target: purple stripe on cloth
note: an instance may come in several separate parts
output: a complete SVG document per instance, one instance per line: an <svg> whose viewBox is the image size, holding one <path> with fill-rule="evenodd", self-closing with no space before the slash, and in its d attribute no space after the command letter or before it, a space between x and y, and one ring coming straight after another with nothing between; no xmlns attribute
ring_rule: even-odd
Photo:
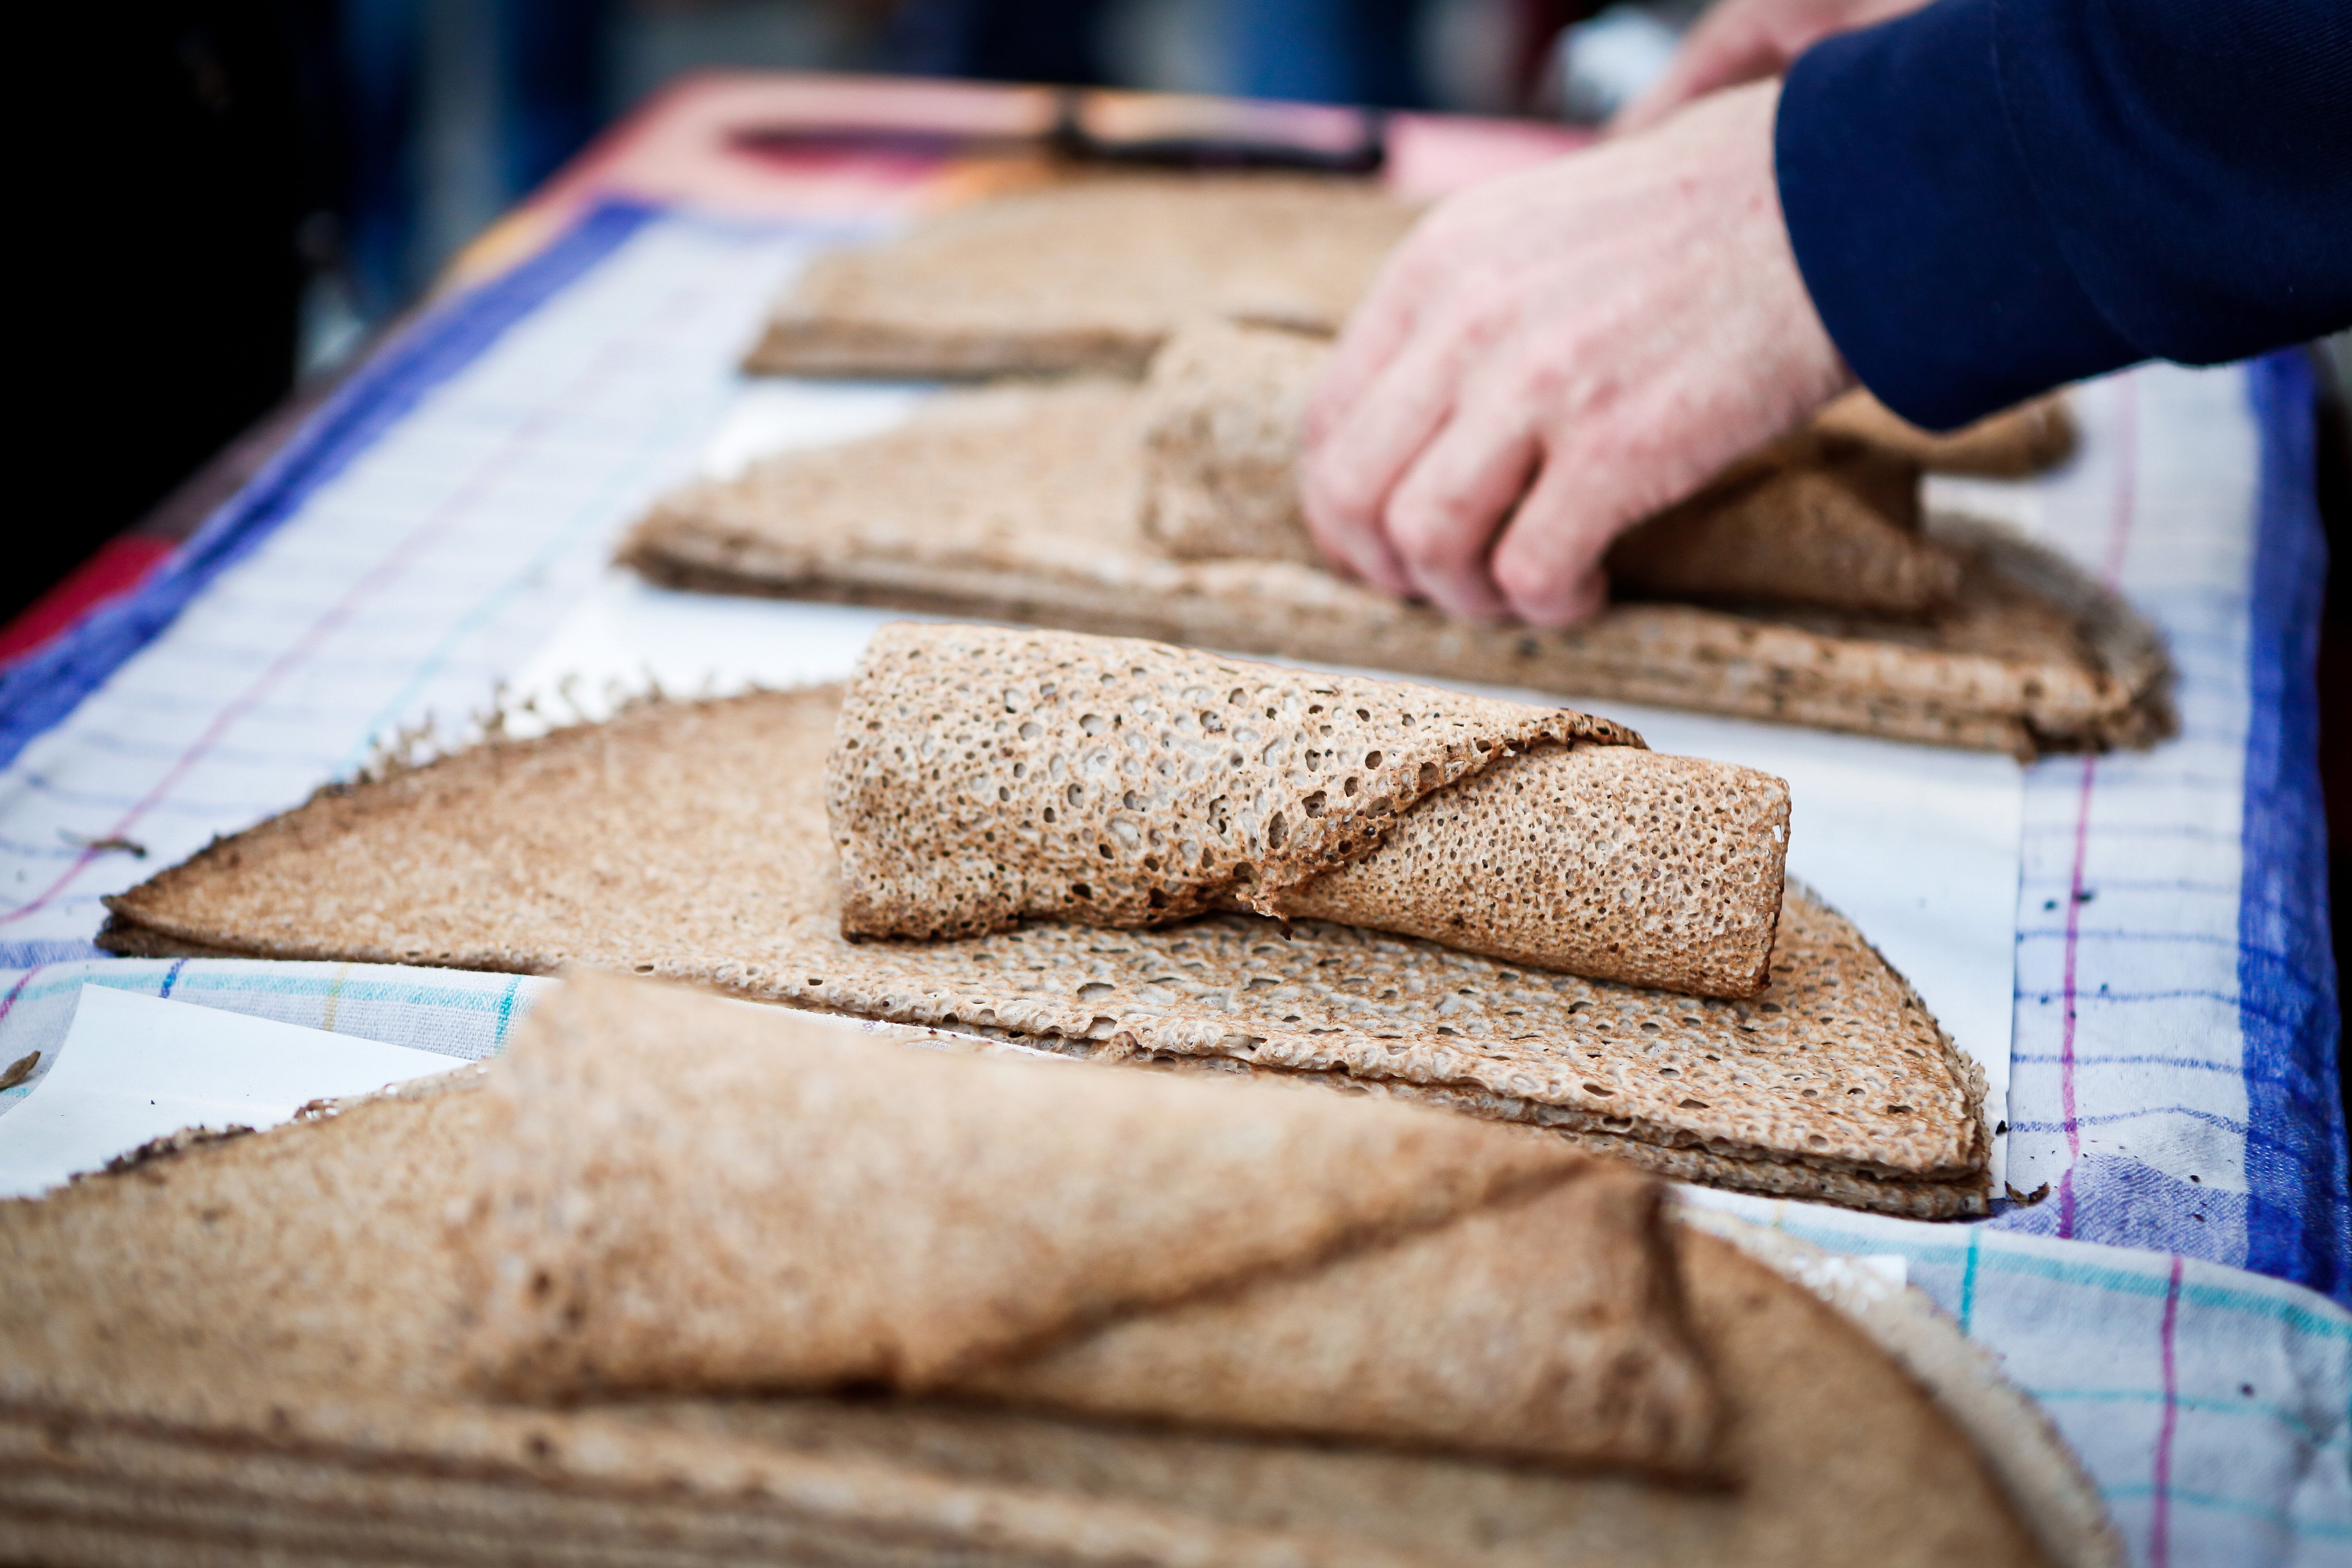
<svg viewBox="0 0 2352 1568"><path fill-rule="evenodd" d="M0 997L0 1020L4 1020L12 1010L28 984L39 972L39 965L26 970L18 978L4 997Z"/></svg>
<svg viewBox="0 0 2352 1568"><path fill-rule="evenodd" d="M2179 1411L2179 1390L2176 1356L2178 1317L2183 1267L2182 1258L2176 1254L2171 1258L2159 1337L2163 1402L2155 1453L2148 1544L2151 1568L2169 1568L2170 1560L2168 1537L2171 1458Z"/></svg>
<svg viewBox="0 0 2352 1568"><path fill-rule="evenodd" d="M38 731L64 717L79 700L155 636L213 579L254 548L428 393L470 365L507 331L638 230L652 214L646 207L599 208L539 257L432 315L359 373L248 487L211 519L181 553L140 592L98 614L46 651L0 677L0 765L5 765ZM320 613L306 630L214 715L211 722L146 794L129 805L102 837L124 837L145 814L165 802L180 781L355 612L359 605L398 572L407 552L392 554ZM100 851L85 848L47 887L0 916L1 927L47 907L88 868ZM416 531L420 540L455 525L455 510L445 510ZM52 684L22 689L19 676L47 673Z"/></svg>
<svg viewBox="0 0 2352 1568"><path fill-rule="evenodd" d="M0 970L32 969L56 963L112 959L114 955L89 942L69 940L37 940L19 942L0 942Z"/></svg>
<svg viewBox="0 0 2352 1568"><path fill-rule="evenodd" d="M2098 763L2095 755L2083 760L2074 833L2073 855L2063 935L2060 1060L2062 1114L2070 1165L2058 1181L2059 1237L2074 1235L2077 1205L2072 1166L2082 1159L2076 1105L2075 1058L2080 915L2085 902L2084 879ZM2111 589L2118 584L2128 550L2137 494L2137 388L2135 377L2127 374L2117 378L2115 390L2115 480L2102 579Z"/></svg>
<svg viewBox="0 0 2352 1568"><path fill-rule="evenodd" d="M2076 1199L2076 1241L2084 1230L2095 1230L2100 1244L2179 1255L2228 1267L2237 1267L2247 1250L2249 1201L2244 1194L2166 1174L2127 1154L2104 1153L2088 1151L2071 1171ZM1993 1224L1998 1231L2053 1238L2059 1237L2060 1206L2055 1190L2042 1204L2010 1204Z"/></svg>

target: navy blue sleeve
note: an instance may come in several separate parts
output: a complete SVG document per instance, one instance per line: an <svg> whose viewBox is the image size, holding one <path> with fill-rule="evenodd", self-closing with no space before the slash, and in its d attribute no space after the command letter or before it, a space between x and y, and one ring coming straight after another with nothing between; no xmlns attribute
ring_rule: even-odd
<svg viewBox="0 0 2352 1568"><path fill-rule="evenodd" d="M2352 4L2345 0L1939 0L1915 15L1818 43L1790 68L1779 108L1775 155L1781 202L1807 289L1847 364L1889 407L1930 428L1950 428L2058 384L2153 357L2210 364L2352 325Z"/></svg>

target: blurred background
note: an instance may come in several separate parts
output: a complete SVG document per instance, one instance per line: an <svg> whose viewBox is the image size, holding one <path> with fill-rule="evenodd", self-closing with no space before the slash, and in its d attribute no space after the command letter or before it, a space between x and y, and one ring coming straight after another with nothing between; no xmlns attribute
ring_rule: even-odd
<svg viewBox="0 0 2352 1568"><path fill-rule="evenodd" d="M53 36L23 57L43 153L37 318L27 323L39 399L29 449L68 458L73 479L21 534L0 602L2 623L98 545L134 521L306 380L327 376L425 290L457 250L612 122L682 73L707 68L789 68L1087 84L1596 120L1656 73L1700 0L189 0L134 2L41 19Z"/></svg>
<svg viewBox="0 0 2352 1568"><path fill-rule="evenodd" d="M135 522L157 542L185 536L365 343L420 298L458 248L610 125L683 73L711 68L865 71L1113 86L1599 121L1655 77L1704 0L126 0L111 6L39 7L16 74L30 185L33 283L16 331L36 391L18 447L35 458L0 588L0 626ZM2346 511L2341 399L2323 416L2322 482L2332 521Z"/></svg>

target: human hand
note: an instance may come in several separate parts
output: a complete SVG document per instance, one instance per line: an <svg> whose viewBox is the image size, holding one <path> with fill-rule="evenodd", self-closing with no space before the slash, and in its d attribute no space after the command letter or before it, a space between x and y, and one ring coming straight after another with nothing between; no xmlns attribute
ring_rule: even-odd
<svg viewBox="0 0 2352 1568"><path fill-rule="evenodd" d="M1702 16L1685 38L1663 77L1612 119L1606 133L1618 136L1651 127L1687 103L1724 89L1782 74L1799 54L1823 37L1868 26L1918 9L1927 0L1721 0Z"/></svg>
<svg viewBox="0 0 2352 1568"><path fill-rule="evenodd" d="M1772 129L1780 86L1769 82L1721 94L1657 130L1468 189L1434 207L1390 258L1341 336L1308 410L1300 492L1307 525L1327 559L1401 597L1423 597L1453 616L1565 625L1595 612L1606 595L1600 558L1621 530L1694 492L1737 458L1788 430L1853 381L1811 306L1791 253L1773 178Z"/></svg>

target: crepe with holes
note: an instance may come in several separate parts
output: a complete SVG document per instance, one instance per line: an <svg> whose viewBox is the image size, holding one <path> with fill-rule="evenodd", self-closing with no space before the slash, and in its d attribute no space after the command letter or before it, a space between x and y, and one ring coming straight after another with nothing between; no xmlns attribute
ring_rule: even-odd
<svg viewBox="0 0 2352 1568"><path fill-rule="evenodd" d="M1295 559L1247 556L1180 560L1146 531L1142 393L1131 384L1083 380L1065 384L1002 386L941 393L903 427L845 444L765 459L734 479L692 484L660 500L624 541L618 558L651 581L684 589L872 604L1571 694L1584 700L1625 700L2019 754L2148 743L2171 727L2168 661L2158 636L2115 595L2056 556L1999 530L1953 518L1929 518L1919 537L1960 563L1957 594L1933 611L1897 616L1793 605L1626 602L1564 630L1454 620ZM1845 561L1843 526L1822 526L1824 549ZM1831 515L1822 492L1781 499ZM1840 483L1834 474L1809 469L1800 489Z"/></svg>
<svg viewBox="0 0 2352 1568"><path fill-rule="evenodd" d="M1004 1045L887 1027L862 1040L846 1023L692 997L567 1006L559 987L513 1047L528 1084L488 1062L0 1208L0 1559L133 1564L215 1557L687 1568L755 1561L835 1563L1517 1568L1528 1563L1970 1568L1978 1563L2100 1564L2041 1523L2052 1477L2084 1486L2023 1399L1923 1300L1906 1323L1835 1307L1717 1237L1679 1226L1622 1275L1604 1244L1643 1235L1608 1214L1528 1214L1543 1237L1498 1249L1477 1231L1517 1224L1521 1207L1644 1189L1521 1133L1440 1120L1536 1150L1483 1153L1444 1134L1398 1140L1396 1121L1326 1122L1295 1092L1317 1136L1207 1152L1195 1184L1166 1143L1151 1144L1156 1193L1217 1241L1225 1263L1339 1230L1339 1248L1319 1266L1126 1313L930 1396L882 1386L740 1394L642 1387L541 1403L480 1382L484 1259L551 1259L601 1348L634 1342L612 1331L614 1290L688 1298L698 1280L616 1269L608 1244L658 1220L697 1250L725 1241L738 1201L773 1218L776 1184L829 1177L761 1124L762 1103L808 1056L1013 1055ZM1581 1350L1644 1342L1610 1312L1547 1345L1525 1330L1596 1299L1553 1289L1601 1277L1674 1291L1642 1315L1684 1324L1722 1414L1705 1485L1458 1438L1427 1389L1533 1388L1529 1369L1593 1364ZM743 1289L789 1258L790 1240L737 1259L677 1338L737 1358L793 1352L766 1329L781 1296ZM1039 1217L1040 1195L1017 1191L998 1212L957 1212L957 1181L907 1182L871 1160L835 1195L929 1201L943 1223ZM1008 1298L1002 1273L984 1295L862 1298L950 1331L917 1342L966 1345ZM1227 1423L1264 1367L1294 1413L1309 1382L1337 1396L1305 1434ZM1160 1262L1086 1226L1103 1273L1055 1275L1054 1300L1108 1280L1120 1296ZM850 1126L877 1140L940 1126L953 1108L913 1090L904 1130L868 1091ZM868 1247L841 1262L925 1281L926 1238L899 1229L912 1207L894 1210L893 1253ZM982 1142L997 1178L1014 1173L1039 1120L1022 1116ZM1028 1064L1081 1095L1145 1075L1073 1063ZM1397 1153L1399 1174L1444 1173L1436 1202L1355 1157ZM532 1199L562 1193L614 1205L610 1226L579 1205L551 1216ZM487 1192L523 1200L513 1224L476 1215ZM529 1167L496 1163L520 1115ZM675 1354L661 1378L724 1370ZM740 1077L681 1068L681 1058L730 1061ZM846 1132L793 1120L839 1153ZM646 1143L599 1140L637 1118ZM695 1146L702 1118L719 1129L719 1148ZM1402 1412L1436 1430L1376 1426ZM808 1084L848 1087L824 1066Z"/></svg>
<svg viewBox="0 0 2352 1568"><path fill-rule="evenodd" d="M1638 735L1605 719L1395 682L1326 676L1128 639L951 625L894 624L876 634L851 680L828 765L828 811L842 861L845 935L927 938L1001 931L1038 917L1121 928L1164 925L1216 907L1341 921L1550 969L1712 996L1752 997L1765 987L1781 899L1789 808L1786 782L1748 767L1648 752Z"/></svg>
<svg viewBox="0 0 2352 1568"><path fill-rule="evenodd" d="M366 960L545 973L567 963L675 978L765 1001L996 1035L1060 1051L1199 1070L1266 1074L1342 1090L1427 1100L1475 1115L1524 1122L1676 1177L1930 1218L1983 1212L1989 1168L1982 1079L1910 989L1850 924L1793 885L1783 899L1769 987L1753 1001L1708 1000L1546 972L1353 926L1220 912L1162 930L1113 931L1052 923L940 942L850 942L840 934L840 867L825 816L825 763L843 696L836 689L642 705L603 723L478 745L425 765L330 790L115 897L101 943L119 952Z"/></svg>

